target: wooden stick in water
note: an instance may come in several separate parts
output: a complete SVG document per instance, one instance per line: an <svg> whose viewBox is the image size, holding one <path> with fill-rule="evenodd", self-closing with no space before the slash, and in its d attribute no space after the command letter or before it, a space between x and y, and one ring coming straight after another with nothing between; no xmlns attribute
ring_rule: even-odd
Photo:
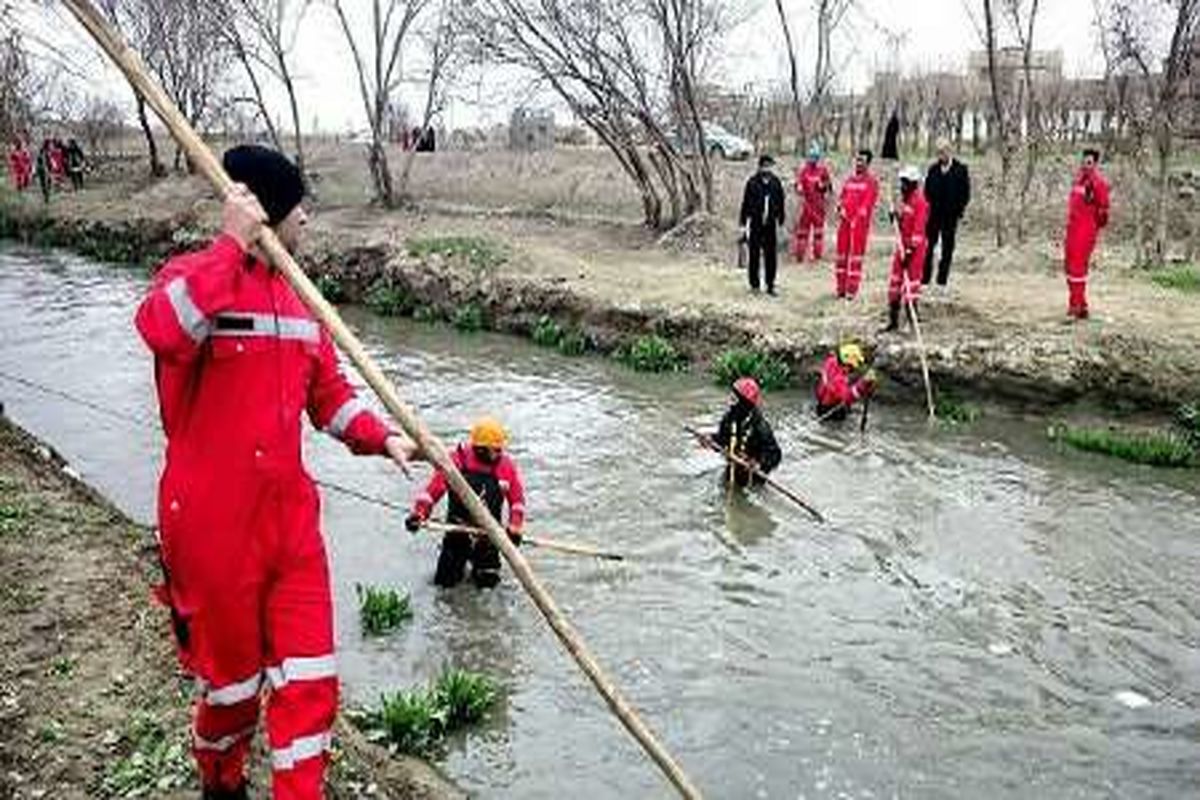
<svg viewBox="0 0 1200 800"><path fill-rule="evenodd" d="M570 554L595 557L603 559L620 561L625 559L624 555L617 552L603 550L588 544L563 541L559 539L550 539L522 533L522 543L543 549ZM437 532L451 533L456 532L466 533L475 536L486 536L486 532L480 528L466 525L433 521L422 522L422 528Z"/></svg>

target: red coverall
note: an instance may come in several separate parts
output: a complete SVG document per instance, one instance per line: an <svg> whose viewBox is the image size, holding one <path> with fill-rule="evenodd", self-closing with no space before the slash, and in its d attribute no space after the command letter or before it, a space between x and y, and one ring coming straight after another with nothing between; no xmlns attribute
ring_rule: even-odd
<svg viewBox="0 0 1200 800"><path fill-rule="evenodd" d="M822 257L826 210L825 206L826 194L830 191L831 183L829 172L823 163L806 162L795 174L794 189L804 202L793 231L791 246L791 252L798 261L803 262L808 245L811 231L813 259L819 261Z"/></svg>
<svg viewBox="0 0 1200 800"><path fill-rule="evenodd" d="M1068 314L1077 317L1086 317L1088 313L1086 294L1090 258L1094 250L1100 230L1107 225L1110 206L1110 185L1097 169L1080 169L1069 195L1067 223L1064 250L1065 268L1069 292Z"/></svg>
<svg viewBox="0 0 1200 800"><path fill-rule="evenodd" d="M62 146L54 142L52 142L49 148L49 166L53 179L56 184L60 183L65 175L65 151Z"/></svg>
<svg viewBox="0 0 1200 800"><path fill-rule="evenodd" d="M328 567L319 525L319 497L301 459L301 413L306 409L313 424L343 440L356 454L383 454L389 429L363 405L340 372L330 335L310 315L281 274L246 255L232 237L220 236L205 250L172 259L163 266L136 315L137 328L154 354L161 417L167 440L166 463L159 486L158 513L161 554L166 580L160 595L171 607L181 663L198 681L192 746L206 787L236 788L259 716L259 694L267 685L266 720L273 772L273 796L279 800L320 797L338 697Z"/></svg>
<svg viewBox="0 0 1200 800"><path fill-rule="evenodd" d="M862 174L853 173L846 180L842 188L840 197L841 219L837 234L835 274L836 292L838 297L856 297L861 281L864 255L869 241L872 219L879 192L878 180L869 171Z"/></svg>
<svg viewBox="0 0 1200 800"><path fill-rule="evenodd" d="M822 414L834 407L841 406L847 408L870 394L873 389L873 383L862 378L851 383L848 369L840 362L836 354L832 353L825 359L816 389L818 412Z"/></svg>
<svg viewBox="0 0 1200 800"><path fill-rule="evenodd" d="M452 454L452 461L499 523L504 502L508 505L508 530L518 532L523 527L525 513L523 481L514 461L504 452L495 464L485 463L476 456L473 447L461 443ZM474 580L481 586L494 585L500 568L500 555L488 539L454 531L444 537L434 583L440 586L454 586L462 580L467 561L471 562ZM414 504L412 513L424 520L428 519L434 507L447 490L448 484L443 472L436 471ZM475 524L455 495L450 496L447 518L449 523Z"/></svg>
<svg viewBox="0 0 1200 800"><path fill-rule="evenodd" d="M909 196L901 199L900 203L898 223L900 234L900 244L894 254L889 283L888 295L889 303L916 302L920 297L927 245L926 228L929 212L928 202L918 186Z"/></svg>

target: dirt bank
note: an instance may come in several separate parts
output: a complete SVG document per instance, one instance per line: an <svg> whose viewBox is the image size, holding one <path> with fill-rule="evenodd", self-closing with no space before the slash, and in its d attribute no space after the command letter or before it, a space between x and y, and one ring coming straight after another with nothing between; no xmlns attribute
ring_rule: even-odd
<svg viewBox="0 0 1200 800"><path fill-rule="evenodd" d="M61 458L5 419L0 411L0 569L4 574L0 607L0 798L195 797L197 793L187 745L187 683L175 672L166 618L150 601L148 587L157 578L150 532L123 517L113 506L75 478ZM329 790L332 798L378 797L443 799L462 796L422 762L389 757L343 724ZM254 784L262 788L267 782L260 753Z"/></svg>
<svg viewBox="0 0 1200 800"><path fill-rule="evenodd" d="M484 326L528 335L543 315L586 336L593 348L606 353L651 331L670 339L700 371L717 352L738 345L767 351L788 360L801 386L810 384L823 353L843 336L861 337L876 348L879 368L891 379L889 394L903 394L920 386L918 351L911 337L877 335L885 309L889 240L879 234L872 244L863 298L848 307L832 300L830 265L784 265L777 299L749 295L739 272L732 268L728 231L716 222L705 236L664 247L638 227L619 223L568 223L552 217L463 208L383 213L360 205L335 207L318 207L303 261L346 301L360 301L383 280L401 312L451 318L457 310L474 305ZM931 370L938 386L1041 407L1085 401L1113 408L1164 409L1200 394L1200 318L1193 295L1154 285L1144 272L1122 267L1120 242L1099 252L1091 290L1095 319L1083 324L1065 324L1065 293L1057 241L1047 237L1019 250L991 250L985 232L963 230L952 295L929 294L922 309ZM216 221L217 206L197 179L171 179L147 186L127 179L76 194L60 195L47 207L29 197L0 204L0 233L46 244L59 244L102 256L112 251L123 260L153 260L170 250L201 241ZM451 237L474 236L484 243L483 258L423 246Z"/></svg>

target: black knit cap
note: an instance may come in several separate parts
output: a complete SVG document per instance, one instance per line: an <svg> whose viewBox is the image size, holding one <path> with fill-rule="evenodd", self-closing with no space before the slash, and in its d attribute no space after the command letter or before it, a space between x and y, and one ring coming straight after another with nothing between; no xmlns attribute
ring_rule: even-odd
<svg viewBox="0 0 1200 800"><path fill-rule="evenodd" d="M268 215L268 223L273 226L282 221L303 199L305 191L301 173L293 163L278 151L258 145L247 144L234 147L226 151L223 157L223 166L233 181L245 184L257 198Z"/></svg>

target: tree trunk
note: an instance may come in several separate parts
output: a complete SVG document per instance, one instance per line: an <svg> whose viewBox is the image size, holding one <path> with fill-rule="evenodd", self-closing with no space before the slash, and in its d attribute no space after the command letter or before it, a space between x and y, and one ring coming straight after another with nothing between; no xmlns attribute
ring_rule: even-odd
<svg viewBox="0 0 1200 800"><path fill-rule="evenodd" d="M277 56L280 69L280 74L288 97L292 120L296 165L306 186L308 185L308 178L306 169L301 125L297 99L294 84L286 65L284 55L281 51Z"/></svg>
<svg viewBox="0 0 1200 800"><path fill-rule="evenodd" d="M135 92L137 114L140 126L146 139L150 166L150 173L154 178L166 176L166 170L159 158L158 148L146 113L146 101L140 93Z"/></svg>
<svg viewBox="0 0 1200 800"><path fill-rule="evenodd" d="M382 139L382 133L376 125L372 127L372 142L369 149L368 160L377 202L385 208L390 209L395 207L395 195L384 143Z"/></svg>
<svg viewBox="0 0 1200 800"><path fill-rule="evenodd" d="M781 0L776 0L776 7L784 37L789 64L792 102L797 129L797 138L792 152L799 153L807 146L808 134L805 123L799 90L797 62L786 14Z"/></svg>
<svg viewBox="0 0 1200 800"><path fill-rule="evenodd" d="M1167 121L1160 133L1157 149L1157 177L1156 218L1153 254L1155 265L1160 266L1166 263L1169 246L1168 218L1170 195L1170 174L1169 170L1173 147L1172 135Z"/></svg>

